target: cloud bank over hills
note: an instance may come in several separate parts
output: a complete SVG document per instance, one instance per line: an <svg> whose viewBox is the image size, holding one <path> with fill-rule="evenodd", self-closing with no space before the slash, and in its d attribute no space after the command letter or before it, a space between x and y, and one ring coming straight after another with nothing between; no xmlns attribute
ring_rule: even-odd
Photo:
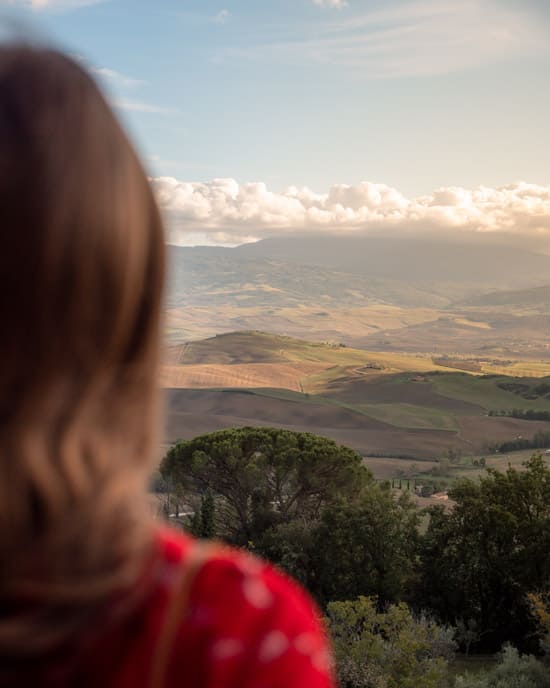
<svg viewBox="0 0 550 688"><path fill-rule="evenodd" d="M459 187L440 188L425 196L408 198L398 190L387 185L365 182L353 186L341 184L332 186L327 193L317 193L306 187L290 187L280 192L272 191L262 182L239 184L235 179L216 179L206 182L184 182L171 177L160 177L152 180L158 200L167 217L170 243L188 245L190 235L203 234L212 243L237 244L279 234L298 232L351 232L359 234L374 231L436 231L504 233L534 240L550 238L550 186L518 182L497 188L481 187L472 190Z"/></svg>

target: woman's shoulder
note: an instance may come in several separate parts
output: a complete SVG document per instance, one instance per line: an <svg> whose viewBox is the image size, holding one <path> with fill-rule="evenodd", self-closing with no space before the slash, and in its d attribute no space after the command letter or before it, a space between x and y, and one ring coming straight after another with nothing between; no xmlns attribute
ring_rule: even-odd
<svg viewBox="0 0 550 688"><path fill-rule="evenodd" d="M230 546L214 541L199 541L186 534L171 528L160 528L157 532L158 548L164 572L165 583L176 585L188 565L192 562L197 551L205 550L199 557L201 562L194 578L190 602L197 602L203 593L208 593L208 599L213 603L218 597L223 598L224 606L231 603L219 589L219 584L235 586L239 589L239 604L258 610L270 609L282 597L290 596L294 602L303 604L308 611L318 615L317 609L309 596L300 585L282 571L246 550Z"/></svg>
<svg viewBox="0 0 550 688"><path fill-rule="evenodd" d="M182 656L192 653L196 667L203 665L212 679L212 684L251 686L259 685L284 686L305 685L322 688L331 686L331 663L327 640L317 608L300 586L283 573L248 552L211 543L206 558L195 574L185 612L182 616L176 636L168 673L175 678L180 675ZM162 529L158 534L161 557L170 573L165 576L168 600L177 592L178 571L184 571L198 545L192 538L168 529Z"/></svg>

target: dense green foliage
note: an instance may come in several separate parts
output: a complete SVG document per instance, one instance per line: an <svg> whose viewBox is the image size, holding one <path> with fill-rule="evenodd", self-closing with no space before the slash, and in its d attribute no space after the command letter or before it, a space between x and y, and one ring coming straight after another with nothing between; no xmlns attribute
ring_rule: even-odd
<svg viewBox="0 0 550 688"><path fill-rule="evenodd" d="M399 500L395 500L388 485L373 482L364 488L362 494L352 501L340 501L327 506L317 519L308 523L302 520L271 529L261 541L260 553L280 565L304 584L322 605L332 600L352 599L362 594L376 596L380 603L402 599L413 574L418 538L419 514L411 498L405 493Z"/></svg>
<svg viewBox="0 0 550 688"><path fill-rule="evenodd" d="M214 497L211 491L207 490L200 498L200 506L191 519L189 528L192 534L199 538L210 539L214 538L216 534L215 513L215 502Z"/></svg>
<svg viewBox="0 0 550 688"><path fill-rule="evenodd" d="M531 611L538 628L540 637L541 650L550 658L550 589L544 592L538 593L532 593L528 596L531 607Z"/></svg>
<svg viewBox="0 0 550 688"><path fill-rule="evenodd" d="M506 391L509 391L525 399L532 400L543 398L550 399L550 383L547 378L542 378L535 384L529 384L526 382L521 382L516 380L512 381L500 381L497 386Z"/></svg>
<svg viewBox="0 0 550 688"><path fill-rule="evenodd" d="M488 468L487 476L476 482L465 480L456 484L449 496L457 503L452 510L446 512L440 507L432 508L430 523L421 546L420 582L415 601L416 605L433 610L443 622L455 625L459 622L473 622L478 630L480 646L496 651L505 641L512 641L519 646L535 650L536 641L527 593L545 588L550 579L550 473L540 454L526 462L526 470L520 471L510 468L503 474Z"/></svg>
<svg viewBox="0 0 550 688"><path fill-rule="evenodd" d="M515 648L508 646L504 648L500 662L493 670L473 676L467 675L456 678L456 688L550 688L550 670L533 656L521 656Z"/></svg>
<svg viewBox="0 0 550 688"><path fill-rule="evenodd" d="M328 605L328 625L333 640L339 681L341 688L431 688L441 688L447 685L447 660L453 656L455 647L452 637L452 632L425 618L415 619L406 604L390 605L383 611L378 611L374 600L361 596L356 600L345 602L333 602Z"/></svg>
<svg viewBox="0 0 550 688"><path fill-rule="evenodd" d="M504 474L488 468L484 478L459 481L450 492L453 508L432 507L425 518L406 492L398 498L387 483L376 482L355 452L323 437L271 428L246 428L221 431L176 444L164 459L161 470L166 485L171 485L178 502L174 512L195 513L187 525L198 537L218 537L261 554L288 571L308 588L325 610L332 610L332 624L347 624L336 612L351 616L360 612L379 615L377 625L388 614L405 614L404 601L419 616L429 614L444 627L453 627L455 639L463 652L495 652L508 641L524 652L540 653L548 642L544 620L550 577L550 473L541 454L533 456L520 471L510 467ZM381 683L361 670L371 683L346 683L350 686L405 686L409 683ZM347 658L345 665L352 674L361 662ZM378 632L374 648L384 641L386 631ZM352 606L335 607L334 602L349 602ZM364 646L357 639L356 654ZM369 602L356 601L367 595ZM343 625L337 633L344 637Z"/></svg>
<svg viewBox="0 0 550 688"><path fill-rule="evenodd" d="M161 466L161 474L170 477L185 490L194 495L210 490L217 499L216 509L220 516L218 534L230 542L241 545L255 545L268 529L300 519L309 522L319 517L325 507L341 499L351 499L360 494L363 487L373 480L371 474L362 464L361 457L355 452L330 440L308 433L298 433L272 428L239 428L219 431L187 441L180 441L170 449Z"/></svg>
<svg viewBox="0 0 550 688"><path fill-rule="evenodd" d="M544 449L550 447L550 431L543 431L541 430L536 432L532 438L520 437L505 442L493 444L488 446L489 451L505 453L515 451L527 449Z"/></svg>
<svg viewBox="0 0 550 688"><path fill-rule="evenodd" d="M524 420L543 421L550 421L550 411L515 408L511 410L492 411L494 410L489 411L489 416L506 417L511 417Z"/></svg>
<svg viewBox="0 0 550 688"><path fill-rule="evenodd" d="M190 503L201 504L190 526L192 533L202 537L214 534L232 543L246 546L280 565L304 584L322 604L339 599L349 599L362 594L375 595L381 603L398 600L403 597L413 571L418 541L418 512L411 498L405 494L396 502L388 485L375 482L356 453L327 439L308 434L268 428L244 428L218 432L174 445L162 464L162 472L189 494ZM205 493L210 494L216 505L209 506L205 502ZM208 506L208 535L204 523L206 506Z"/></svg>

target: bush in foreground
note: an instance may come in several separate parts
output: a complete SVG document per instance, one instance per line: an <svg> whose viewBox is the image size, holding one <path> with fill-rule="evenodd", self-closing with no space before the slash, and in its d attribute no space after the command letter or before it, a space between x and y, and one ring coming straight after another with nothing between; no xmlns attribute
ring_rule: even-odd
<svg viewBox="0 0 550 688"><path fill-rule="evenodd" d="M428 618L414 618L406 604L389 605L385 611L378 611L375 598L361 597L355 600L344 602L333 602L328 605L328 626L333 640L340 688L441 688L448 686L448 662L454 655L455 645L452 639L452 630L441 627Z"/></svg>
<svg viewBox="0 0 550 688"><path fill-rule="evenodd" d="M474 676L467 674L456 679L456 688L550 688L550 670L533 656L521 656L517 650L511 646L505 646L499 664L491 670Z"/></svg>

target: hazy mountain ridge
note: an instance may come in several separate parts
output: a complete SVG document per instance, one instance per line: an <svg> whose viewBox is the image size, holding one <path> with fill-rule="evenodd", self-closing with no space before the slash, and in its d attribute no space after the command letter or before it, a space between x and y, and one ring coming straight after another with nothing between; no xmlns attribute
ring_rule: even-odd
<svg viewBox="0 0 550 688"><path fill-rule="evenodd" d="M549 358L548 340L550 291L550 256L499 243L498 238L471 236L451 241L435 238L345 237L316 236L270 239L233 248L211 247L169 247L170 266L167 296L169 342L174 343L198 339L229 331L257 329L320 341L329 340L372 349L503 356L514 358Z"/></svg>
<svg viewBox="0 0 550 688"><path fill-rule="evenodd" d="M221 298L227 303L282 306L331 301L344 305L363 305L367 302L414 307L445 307L455 302L473 299L483 292L539 287L547 282L550 275L550 256L522 250L516 247L477 243L451 242L442 240L369 237L299 237L293 238L268 239L234 248L204 247L190 248L170 247L170 276L168 303L170 307L216 303Z"/></svg>
<svg viewBox="0 0 550 688"><path fill-rule="evenodd" d="M507 290L487 293L467 300L461 305L468 307L519 307L525 309L533 309L550 312L550 284L533 288L517 290Z"/></svg>
<svg viewBox="0 0 550 688"><path fill-rule="evenodd" d="M339 236L332 235L308 237L274 238L240 246L233 250L240 256L278 258L291 263L316 265L343 272L390 279L417 285L491 285L495 288L514 288L505 286L515 284L517 288L546 284L550 275L550 256L523 249L517 246L502 244L500 237L490 238L473 234L449 238L425 237Z"/></svg>
<svg viewBox="0 0 550 688"><path fill-rule="evenodd" d="M241 255L237 249L225 249L225 253L220 253L218 249L203 248L189 249L170 247L170 270L168 294L168 307L187 305L213 305L222 300L225 304L282 307L328 303L351 306L364 306L368 304L386 304L410 307L445 307L452 301L470 293L472 289L460 289L455 285L441 284L435 292L430 284L405 284L402 280L348 272L320 265L295 262L289 259Z"/></svg>

